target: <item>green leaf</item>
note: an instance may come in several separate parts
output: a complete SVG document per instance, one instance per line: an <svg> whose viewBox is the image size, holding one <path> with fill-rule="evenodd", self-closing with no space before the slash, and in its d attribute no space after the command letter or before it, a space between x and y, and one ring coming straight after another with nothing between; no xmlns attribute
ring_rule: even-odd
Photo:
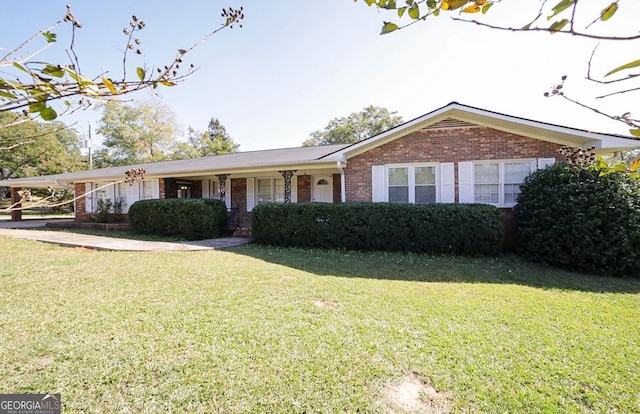
<svg viewBox="0 0 640 414"><path fill-rule="evenodd" d="M15 95L8 92L7 92L0 90L0 96L3 97L10 99L16 99L16 97Z"/></svg>
<svg viewBox="0 0 640 414"><path fill-rule="evenodd" d="M46 109L46 105L45 102L36 101L38 102L29 103L29 111L30 113L34 113L41 112Z"/></svg>
<svg viewBox="0 0 640 414"><path fill-rule="evenodd" d="M396 9L396 0L388 0L384 6L383 7L383 8L392 10L395 9Z"/></svg>
<svg viewBox="0 0 640 414"><path fill-rule="evenodd" d="M402 17L407 9L407 7L402 7L397 10L397 12L399 17Z"/></svg>
<svg viewBox="0 0 640 414"><path fill-rule="evenodd" d="M427 5L429 9L435 9L437 6L437 2L434 0L427 0Z"/></svg>
<svg viewBox="0 0 640 414"><path fill-rule="evenodd" d="M626 69L628 69L640 66L640 60L637 60L630 62L620 66L612 70L605 75L605 77Z"/></svg>
<svg viewBox="0 0 640 414"><path fill-rule="evenodd" d="M146 74L145 70L141 67L137 67L136 71L137 73L138 78L142 81L144 81Z"/></svg>
<svg viewBox="0 0 640 414"><path fill-rule="evenodd" d="M367 5L370 6L374 3L374 0L364 0Z"/></svg>
<svg viewBox="0 0 640 414"><path fill-rule="evenodd" d="M47 107L41 111L40 110L40 115L44 121L51 121L57 118L57 114L55 110L51 107Z"/></svg>
<svg viewBox="0 0 640 414"><path fill-rule="evenodd" d="M389 22L385 22L382 28L381 35L389 33L399 29L398 25L394 24L396 23Z"/></svg>
<svg viewBox="0 0 640 414"><path fill-rule="evenodd" d="M30 73L28 69L19 63L17 62L13 62L13 66L27 73Z"/></svg>
<svg viewBox="0 0 640 414"><path fill-rule="evenodd" d="M52 32L46 31L48 32L43 32L42 34L45 38L48 43L52 43L56 42L57 34Z"/></svg>
<svg viewBox="0 0 640 414"><path fill-rule="evenodd" d="M551 20L554 17L573 5L574 5L575 1L576 0L562 0L551 10L553 10L553 14L547 17L547 20Z"/></svg>
<svg viewBox="0 0 640 414"><path fill-rule="evenodd" d="M408 13L409 17L415 20L417 20L420 16L420 12L419 7L417 3L415 3L409 8Z"/></svg>
<svg viewBox="0 0 640 414"><path fill-rule="evenodd" d="M440 9L437 9L433 11L433 15L437 17L437 15L438 17L440 13Z"/></svg>
<svg viewBox="0 0 640 414"><path fill-rule="evenodd" d="M565 25L569 23L569 20L567 19L562 19L562 20L554 22L549 28L552 34L553 33L560 31Z"/></svg>
<svg viewBox="0 0 640 414"><path fill-rule="evenodd" d="M482 14L486 14L491 7L492 7L493 3L487 3L482 6Z"/></svg>
<svg viewBox="0 0 640 414"><path fill-rule="evenodd" d="M640 129L630 129L630 131L628 132L630 132L632 136L636 137L640 137Z"/></svg>
<svg viewBox="0 0 640 414"><path fill-rule="evenodd" d="M414 4L414 0L406 0L406 4L409 6L410 6Z"/></svg>
<svg viewBox="0 0 640 414"><path fill-rule="evenodd" d="M618 9L618 5L617 1L612 3L600 12L600 18L603 22L609 19L616 13Z"/></svg>
<svg viewBox="0 0 640 414"><path fill-rule="evenodd" d="M64 76L64 71L59 66L55 66L50 64L47 64L41 71L41 73L59 78Z"/></svg>

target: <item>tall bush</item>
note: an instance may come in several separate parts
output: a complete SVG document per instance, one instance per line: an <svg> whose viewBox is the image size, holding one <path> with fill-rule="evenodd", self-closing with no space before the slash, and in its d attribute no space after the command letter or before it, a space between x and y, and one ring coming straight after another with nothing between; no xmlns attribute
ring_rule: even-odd
<svg viewBox="0 0 640 414"><path fill-rule="evenodd" d="M197 240L218 237L226 228L227 214L225 203L221 200L199 199L155 199L153 200L143 200L133 203L129 209L129 222L132 230L139 233L178 237L190 240Z"/></svg>
<svg viewBox="0 0 640 414"><path fill-rule="evenodd" d="M622 173L616 173L600 176L598 170L561 163L535 172L528 177L522 186L516 211L518 242L521 254L531 260L578 271L621 276L638 276L640 272L640 180L635 180Z"/></svg>
<svg viewBox="0 0 640 414"><path fill-rule="evenodd" d="M295 203L291 204L262 204L252 210L252 232L256 241L261 243L285 246L350 249L355 250L380 250L475 255L493 255L501 252L503 227L501 212L494 207L486 205L465 205L443 204L419 205L383 203L357 203L335 204L311 203Z"/></svg>

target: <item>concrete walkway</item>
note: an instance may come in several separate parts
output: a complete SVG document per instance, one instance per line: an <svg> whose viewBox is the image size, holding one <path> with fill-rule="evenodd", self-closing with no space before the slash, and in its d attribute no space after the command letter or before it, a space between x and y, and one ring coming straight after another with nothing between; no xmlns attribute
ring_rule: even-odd
<svg viewBox="0 0 640 414"><path fill-rule="evenodd" d="M77 233L57 231L33 230L38 227L44 227L49 220L30 219L18 222L12 222L8 220L0 220L0 235L57 244L65 246L80 247L102 250L147 251L192 251L222 249L250 243L251 239L244 237L229 237L187 242L161 242L134 240L81 234ZM54 219L57 223L61 219Z"/></svg>

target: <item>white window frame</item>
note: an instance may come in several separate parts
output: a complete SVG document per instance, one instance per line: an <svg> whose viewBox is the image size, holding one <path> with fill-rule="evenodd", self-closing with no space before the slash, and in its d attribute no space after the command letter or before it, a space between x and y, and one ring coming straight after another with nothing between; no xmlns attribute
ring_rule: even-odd
<svg viewBox="0 0 640 414"><path fill-rule="evenodd" d="M483 203L494 205L498 207L514 207L518 202L508 203L505 202L505 185L522 184L522 182L518 183L513 182L505 183L505 164L516 163L522 164L526 162L530 164L531 173L537 170L537 159L508 159L506 160L497 160L475 161L473 163L473 169L472 173L473 181L473 198L476 199L476 187L475 176L476 172L475 170L477 165L481 165L498 164L499 171L498 178L498 203Z"/></svg>
<svg viewBox="0 0 640 414"><path fill-rule="evenodd" d="M272 202L277 203L284 203L284 196L285 198L284 189L284 177L257 177L255 184L255 205ZM260 185L259 184L260 180L270 180L270 188L269 199L260 199L267 194L260 194L259 189ZM281 180L283 183L283 190L282 194L276 193L276 180ZM279 199L278 196L282 196Z"/></svg>
<svg viewBox="0 0 640 414"><path fill-rule="evenodd" d="M435 203L440 203L440 172L439 163L411 163L409 164L389 164L385 165L385 197L387 202L390 202L389 193L389 168L408 168L408 190L409 188L408 201L409 204L415 204L415 191L416 187L415 180L415 169L421 167L434 167L435 181L434 185L435 189Z"/></svg>

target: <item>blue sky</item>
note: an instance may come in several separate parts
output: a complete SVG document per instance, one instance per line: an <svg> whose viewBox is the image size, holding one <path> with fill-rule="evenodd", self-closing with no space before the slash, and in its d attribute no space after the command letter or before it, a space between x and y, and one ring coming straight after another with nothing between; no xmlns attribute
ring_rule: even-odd
<svg viewBox="0 0 640 414"><path fill-rule="evenodd" d="M611 133L626 133L627 128L564 101L542 96L563 75L569 75L566 93L617 114L633 110L633 97L625 95L599 102L592 99L601 89L585 79L588 59L596 42L568 36L539 33L509 33L451 21L448 16L441 16L385 36L379 36L382 20L395 20L393 14L367 7L362 0L284 1L245 0L223 1L108 1L97 0L71 2L73 12L84 27L77 32L76 48L85 74L96 74L105 69L116 77L121 73L121 53L125 40L122 30L134 13L147 24L141 35L143 56L130 59L130 71L137 65L160 66L171 61L177 49L186 48L221 24L220 8L244 6L246 17L242 29L223 30L191 53L185 61L201 68L185 82L176 87L157 89L163 103L172 109L184 131L189 126L205 131L209 118L218 117L242 151L298 146L315 130L322 129L331 119L353 113L371 104L395 110L407 121L454 101L499 112L557 124ZM0 47L11 48L64 15L67 1L54 0L33 2L3 1L3 15L23 17L5 20L0 28ZM539 0L519 0L497 4L484 20L507 20L520 27L538 10ZM616 66L639 57L624 51L637 49L637 44L602 42L593 68L599 75ZM631 32L640 14L638 2L622 1L621 8L628 16L615 16L603 29ZM66 28L58 28L60 42L37 58L52 62L66 62ZM75 122L82 131L89 121L96 125L100 114L92 110L60 120ZM596 13L611 1L592 0ZM127 99L146 99L150 95L144 91Z"/></svg>

